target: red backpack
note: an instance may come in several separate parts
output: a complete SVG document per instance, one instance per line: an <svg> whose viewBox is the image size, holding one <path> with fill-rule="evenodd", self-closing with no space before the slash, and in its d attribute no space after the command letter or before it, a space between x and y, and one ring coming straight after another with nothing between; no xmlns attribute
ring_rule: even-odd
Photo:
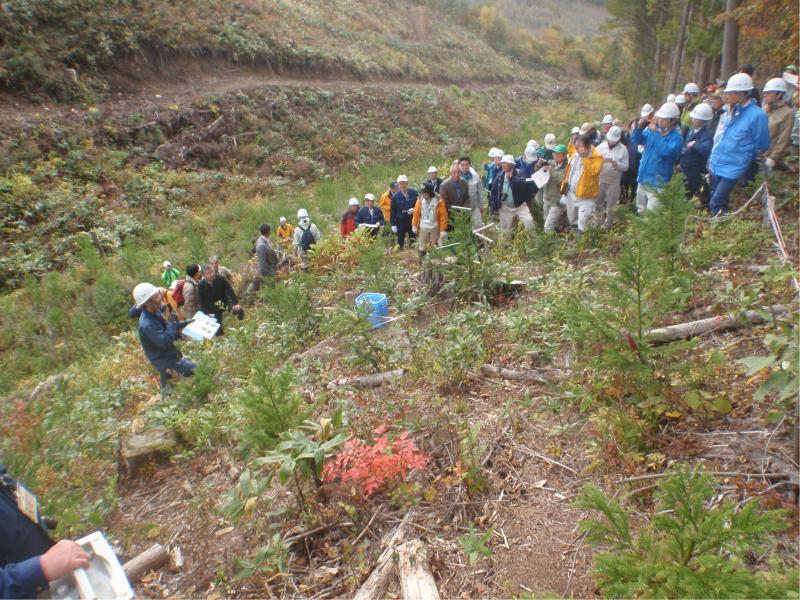
<svg viewBox="0 0 800 600"><path fill-rule="evenodd" d="M179 279L175 284L171 291L173 300L180 306L184 305L185 299L183 294L183 290L185 283L185 279Z"/></svg>

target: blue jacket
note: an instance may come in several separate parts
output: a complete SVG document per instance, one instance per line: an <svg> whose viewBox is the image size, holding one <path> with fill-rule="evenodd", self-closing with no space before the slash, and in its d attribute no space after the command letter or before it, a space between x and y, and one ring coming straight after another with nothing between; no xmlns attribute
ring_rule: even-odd
<svg viewBox="0 0 800 600"><path fill-rule="evenodd" d="M680 167L682 172L693 172L698 173L704 171L713 146L713 134L706 126L695 132L692 128L688 131L682 151L680 162ZM686 147L694 140L695 144L692 148Z"/></svg>
<svg viewBox="0 0 800 600"><path fill-rule="evenodd" d="M510 185L514 200L515 207L519 207L524 203L529 202L533 198L537 191L537 186L532 182L525 181L527 179L519 169L514 168L510 181ZM489 202L491 210L495 212L499 210L502 202L501 196L505 178L505 173L502 169L493 181Z"/></svg>
<svg viewBox="0 0 800 600"><path fill-rule="evenodd" d="M768 149L771 143L768 125L768 115L751 100L746 106L736 106L730 119L725 121L724 129L719 135L710 157L709 170L716 176L731 179L737 179L741 178L758 155Z"/></svg>
<svg viewBox="0 0 800 600"><path fill-rule="evenodd" d="M138 332L141 344L146 357L159 372L164 372L167 368L171 368L182 358L182 354L175 346L174 342L181 337L179 331L187 325L188 321L173 323L167 321L161 313L152 314L144 309L139 319Z"/></svg>
<svg viewBox="0 0 800 600"><path fill-rule="evenodd" d="M675 128L663 136L660 132L636 127L631 134L631 140L634 144L645 146L641 157L637 181L640 185L644 185L655 189L659 189L672 178L675 163L679 160L684 141L678 128Z"/></svg>
<svg viewBox="0 0 800 600"><path fill-rule="evenodd" d="M43 574L40 563L40 556L53 545L41 520L37 523L25 516L18 508L15 494L17 482L7 474L4 466L0 465L0 598L35 598L42 590L47 590L49 585Z"/></svg>
<svg viewBox="0 0 800 600"><path fill-rule="evenodd" d="M534 172L537 159L532 162L527 162L523 154L516 159L516 167L526 178L530 178Z"/></svg>
<svg viewBox="0 0 800 600"><path fill-rule="evenodd" d="M499 166L492 162L484 164L484 169L486 173L484 181L484 189L490 192L492 182L494 178L503 169Z"/></svg>
<svg viewBox="0 0 800 600"><path fill-rule="evenodd" d="M372 225L377 224L384 225L385 221L384 215L380 208L376 207L372 209L373 214L370 217L370 211L368 207L365 206L360 208L355 217L355 221L356 225L365 224Z"/></svg>
<svg viewBox="0 0 800 600"><path fill-rule="evenodd" d="M390 219L391 225L396 226L407 221L407 223L410 227L412 215L406 211L415 207L418 195L417 191L410 187L407 192L407 198L403 195L402 191L397 191L392 197Z"/></svg>

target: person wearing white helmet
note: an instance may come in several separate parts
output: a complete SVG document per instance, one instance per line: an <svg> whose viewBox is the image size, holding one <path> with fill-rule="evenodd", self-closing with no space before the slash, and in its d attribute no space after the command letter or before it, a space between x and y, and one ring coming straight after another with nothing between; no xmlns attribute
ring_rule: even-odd
<svg viewBox="0 0 800 600"><path fill-rule="evenodd" d="M670 93L666 98L666 102L669 103L675 103L677 95L673 93Z"/></svg>
<svg viewBox="0 0 800 600"><path fill-rule="evenodd" d="M614 226L616 211L620 197L622 175L629 169L629 159L628 150L625 144L621 142L623 132L619 126L613 126L606 133L605 138L596 148L603 158L603 164L600 176L600 185L597 206L598 217L602 222L602 227L607 230Z"/></svg>
<svg viewBox="0 0 800 600"><path fill-rule="evenodd" d="M181 332L191 321L174 322L166 319L162 313L162 296L159 288L149 283L140 283L133 289L133 296L136 307L141 310L137 330L144 354L159 374L162 391L169 380L183 376L191 376L196 368L196 364L190 360L186 359L176 347L175 342L181 338Z"/></svg>
<svg viewBox="0 0 800 600"><path fill-rule="evenodd" d="M287 247L291 246L294 234L294 226L287 221L286 217L281 216L279 220L279 225L276 230L276 236L280 243Z"/></svg>
<svg viewBox="0 0 800 600"><path fill-rule="evenodd" d="M694 109L700 102L700 88L696 83L690 82L685 85L682 94L686 99L686 104L681 119L681 127L684 134L692 127L692 119L691 114Z"/></svg>
<svg viewBox="0 0 800 600"><path fill-rule="evenodd" d="M768 115L768 121L769 131L772 143L765 157L765 165L769 170L780 164L788 149L791 139L791 135L795 120L794 111L786 104L785 97L788 87L785 81L781 78L773 78L764 86L763 101L764 107Z"/></svg>
<svg viewBox="0 0 800 600"><path fill-rule="evenodd" d="M655 114L655 122L649 122L643 117L631 133L631 141L635 144L643 146L637 179L636 203L639 214L647 210L655 210L659 206L658 193L665 184L671 180L675 164L680 157L683 141L678 125L680 117L680 110L677 104L666 102Z"/></svg>
<svg viewBox="0 0 800 600"><path fill-rule="evenodd" d="M351 197L348 202L348 207L346 211L343 215L340 224L340 234L342 238L348 238L357 229L356 216L360 208L359 202L357 198Z"/></svg>
<svg viewBox="0 0 800 600"><path fill-rule="evenodd" d="M651 104L647 103L642 106L640 113L640 118L644 118L649 121L654 118L655 110Z"/></svg>
<svg viewBox="0 0 800 600"><path fill-rule="evenodd" d="M405 175L398 175L397 182L399 187L398 191L394 193L391 203L391 220L392 231L397 237L398 246L401 250L404 248L406 237L409 237L409 247L416 237L412 229L412 215L418 196L417 190L409 187L408 177Z"/></svg>
<svg viewBox="0 0 800 600"><path fill-rule="evenodd" d="M518 221L522 224L524 228L529 229L533 227L534 222L528 206L536 191L536 185L527 180L517 167L516 161L512 155L508 154L501 158L501 172L494 178L490 198L490 208L493 214L498 215L502 234L507 238L512 236Z"/></svg>
<svg viewBox="0 0 800 600"><path fill-rule="evenodd" d="M293 251L295 255L301 262L301 267L304 271L308 271L308 258L307 254L311 247L321 239L321 233L315 224L311 222L310 216L306 209L302 208L297 211L298 224L294 231L293 242Z"/></svg>
<svg viewBox="0 0 800 600"><path fill-rule="evenodd" d="M164 271L161 276L166 288L169 289L176 280L180 279L180 274L179 270L173 267L170 261L164 261L163 264Z"/></svg>
<svg viewBox="0 0 800 600"><path fill-rule="evenodd" d="M707 126L713 120L713 110L710 105L701 102L692 110L690 128L686 135L680 160L680 169L685 179L686 198L691 199L700 192L703 179L703 175L706 171L707 163L713 144L713 135Z"/></svg>
<svg viewBox="0 0 800 600"><path fill-rule="evenodd" d="M377 235L379 231L383 230L385 224L385 220L383 212L380 208L375 207L375 197L371 192L364 195L364 201L365 205L358 211L355 220L358 227L370 227L373 236Z"/></svg>
<svg viewBox="0 0 800 600"><path fill-rule="evenodd" d="M525 176L526 178L530 178L535 169L538 158L537 154L538 148L538 144L534 145L528 145L520 156L516 158L516 166Z"/></svg>
<svg viewBox="0 0 800 600"><path fill-rule="evenodd" d="M725 90L726 103L728 103L729 117L725 123L721 122L711 154L708 167L711 174L711 195L709 206L712 215L725 214L728 210L730 193L738 181L747 174L751 164L760 158L770 147L770 138L767 114L756 103L751 94L753 83L751 77L744 73L737 73L728 80Z"/></svg>
<svg viewBox="0 0 800 600"><path fill-rule="evenodd" d="M612 126L613 126L614 120L613 116L609 114L605 114L601 122L601 135L600 133L601 140L605 138L605 136Z"/></svg>
<svg viewBox="0 0 800 600"><path fill-rule="evenodd" d="M439 188L443 180L442 178L438 176L438 170L436 166L430 166L427 171L428 179L423 182L423 186L424 184L429 183L435 188L435 193L439 194Z"/></svg>
<svg viewBox="0 0 800 600"><path fill-rule="evenodd" d="M492 162L484 163L484 169L485 173L484 182L484 188L488 197L490 196L491 192L492 183L496 175L501 171L500 162L504 152L498 148L492 148L488 155Z"/></svg>

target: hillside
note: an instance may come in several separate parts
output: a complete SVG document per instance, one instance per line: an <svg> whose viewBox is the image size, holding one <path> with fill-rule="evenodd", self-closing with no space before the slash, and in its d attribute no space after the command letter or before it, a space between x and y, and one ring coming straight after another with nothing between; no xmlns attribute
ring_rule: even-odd
<svg viewBox="0 0 800 600"><path fill-rule="evenodd" d="M13 0L0 7L0 79L6 91L42 100L50 97L63 100L90 98L116 91L127 76L137 80L133 65L182 57L206 58L221 57L241 66L263 65L277 71L344 74L363 79L443 80L458 81L464 72L473 72L471 79L511 80L521 75L508 57L491 49L480 37L468 32L443 14L404 0L379 0L366 7L356 0L334 0L321 6L308 0L243 0L239 2L187 0L175 3L158 0L105 0L100 3L77 0L48 3ZM78 77L73 82L64 69L74 69Z"/></svg>
<svg viewBox="0 0 800 600"><path fill-rule="evenodd" d="M593 36L607 33L606 21L609 16L604 0L540 0L535 3L523 0L499 0L490 4L516 25L539 35L544 29L557 29L572 36ZM487 3L480 0L470 0L470 4L478 7Z"/></svg>

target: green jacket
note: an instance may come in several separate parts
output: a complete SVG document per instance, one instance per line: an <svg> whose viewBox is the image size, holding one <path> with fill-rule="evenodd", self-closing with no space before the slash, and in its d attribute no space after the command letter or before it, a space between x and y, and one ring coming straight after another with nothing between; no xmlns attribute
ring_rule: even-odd
<svg viewBox="0 0 800 600"><path fill-rule="evenodd" d="M165 270L162 274L162 279L164 282L166 288L169 289L174 281L180 280L180 273L175 267Z"/></svg>

